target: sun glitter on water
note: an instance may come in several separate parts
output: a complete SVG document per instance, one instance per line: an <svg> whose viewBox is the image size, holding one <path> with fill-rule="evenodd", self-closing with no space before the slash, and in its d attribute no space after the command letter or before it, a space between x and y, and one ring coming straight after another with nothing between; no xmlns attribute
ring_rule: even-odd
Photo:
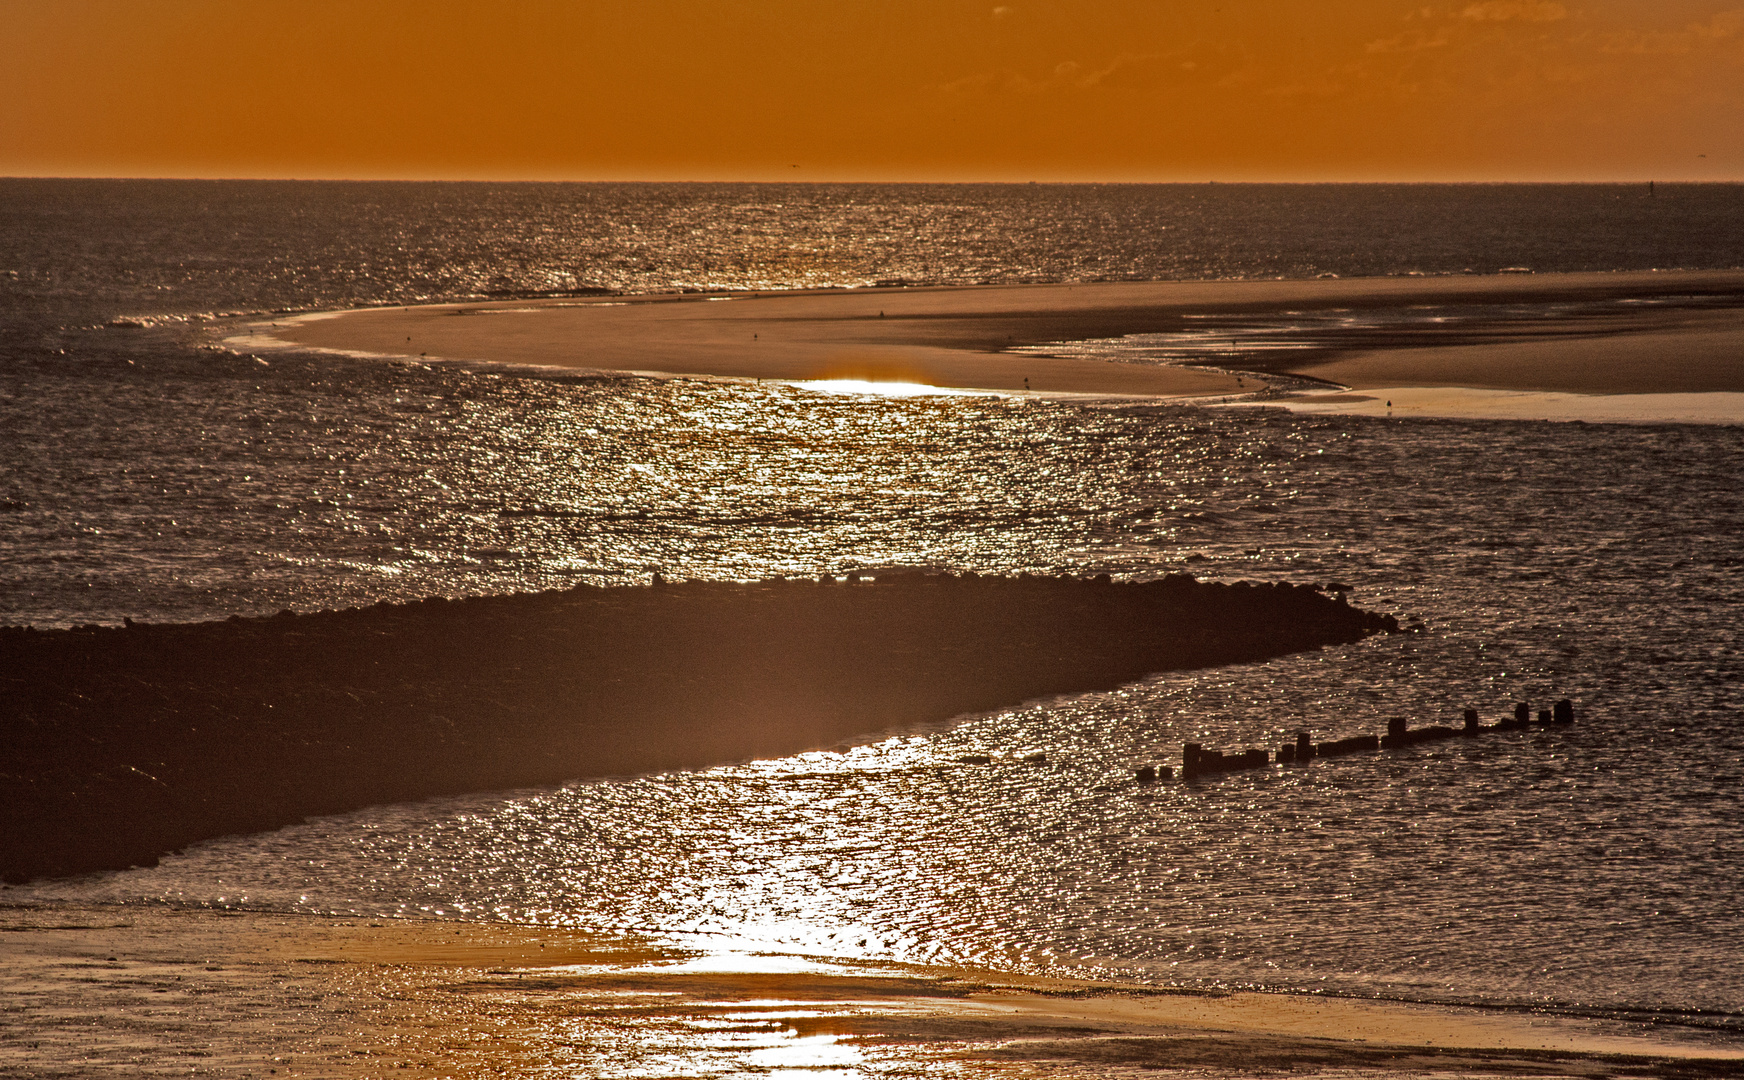
<svg viewBox="0 0 1744 1080"><path fill-rule="evenodd" d="M794 383L797 387L827 394L866 395L890 397L944 396L1000 396L998 391L940 387L908 382L890 382L846 379L805 380Z"/></svg>

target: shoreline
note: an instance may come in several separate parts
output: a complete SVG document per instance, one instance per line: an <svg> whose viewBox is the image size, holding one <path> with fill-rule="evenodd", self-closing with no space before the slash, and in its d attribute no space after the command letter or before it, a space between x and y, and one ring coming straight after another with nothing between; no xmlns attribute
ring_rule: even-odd
<svg viewBox="0 0 1744 1080"><path fill-rule="evenodd" d="M503 1075L560 1065L582 1074L670 1053L720 1071L845 1067L877 1072L947 1064L974 1076L1024 1075L1046 1066L1195 1068L1217 1075L1330 1068L1368 1076L1556 1075L1697 1078L1736 1075L1744 1050L1739 1034L1501 1009L1286 993L1197 991L997 972L692 948L680 942L509 924L327 917L102 905L0 906L0 943L13 1037L0 1042L0 1068L183 1063L207 1071L335 1076L377 1075L387 1067L410 1076ZM740 1034L715 1042L702 1035L723 1027Z"/></svg>
<svg viewBox="0 0 1744 1080"><path fill-rule="evenodd" d="M882 384L1040 396L1146 397L1187 402L1277 405L1314 411L1368 412L1371 390L1414 399L1411 415L1744 423L1744 363L1744 271L1643 272L1207 282L1151 282L937 287L511 300L314 313L248 324L248 332L227 339L233 347L292 347L425 362L481 362L624 374L842 384L876 394ZM1281 334L1292 344L1288 352L1242 352L1245 344ZM1086 356L1072 344L1109 341L1126 350L1121 357ZM1233 344L1192 350L1208 328L1231 328ZM1158 363L1143 352L1153 340L1187 357ZM1253 396L1255 381L1278 384L1260 400ZM1496 394L1532 395L1497 408ZM1664 400L1669 395L1707 395L1702 401ZM1325 392L1336 387L1355 394L1346 400Z"/></svg>

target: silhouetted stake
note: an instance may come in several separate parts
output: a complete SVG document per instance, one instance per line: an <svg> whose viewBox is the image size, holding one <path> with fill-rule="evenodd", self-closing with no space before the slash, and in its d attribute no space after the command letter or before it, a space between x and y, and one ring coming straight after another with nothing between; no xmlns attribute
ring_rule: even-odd
<svg viewBox="0 0 1744 1080"><path fill-rule="evenodd" d="M1410 740L1406 718L1396 717L1388 719L1386 735L1381 738L1380 742L1381 748L1398 748L1409 744Z"/></svg>
<svg viewBox="0 0 1744 1080"><path fill-rule="evenodd" d="M1529 725L1531 709L1528 702L1520 702L1515 705L1514 718L1516 728L1524 728Z"/></svg>
<svg viewBox="0 0 1744 1080"><path fill-rule="evenodd" d="M1479 716L1476 710L1468 708L1464 712L1463 717L1464 723L1463 732L1468 735L1476 735L1480 730Z"/></svg>
<svg viewBox="0 0 1744 1080"><path fill-rule="evenodd" d="M1295 760L1296 748L1294 744L1282 744L1277 751L1277 763L1281 765L1292 764Z"/></svg>
<svg viewBox="0 0 1744 1080"><path fill-rule="evenodd" d="M1158 775L1155 767L1147 765L1138 769L1136 773L1137 782L1141 785L1149 785L1153 784L1157 781Z"/></svg>
<svg viewBox="0 0 1744 1080"><path fill-rule="evenodd" d="M1297 733L1295 753L1295 758L1298 762L1306 763L1314 757L1314 749L1310 733L1304 730Z"/></svg>
<svg viewBox="0 0 1744 1080"><path fill-rule="evenodd" d="M1557 701L1554 706L1554 723L1561 725L1574 723L1574 713L1571 699L1565 698Z"/></svg>
<svg viewBox="0 0 1744 1080"><path fill-rule="evenodd" d="M1551 725L1553 716L1552 710L1546 709L1540 709L1537 714L1537 723L1546 726Z"/></svg>

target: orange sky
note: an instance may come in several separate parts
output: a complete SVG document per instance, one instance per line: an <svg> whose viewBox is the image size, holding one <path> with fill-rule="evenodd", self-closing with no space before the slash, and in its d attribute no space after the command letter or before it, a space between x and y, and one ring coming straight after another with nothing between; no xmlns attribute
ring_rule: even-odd
<svg viewBox="0 0 1744 1080"><path fill-rule="evenodd" d="M428 0L0 0L0 175L817 180L1389 180L1744 179L1744 0L1466 0L1428 4L1382 0L1101 0L956 3L949 0L626 0L609 3Z"/></svg>

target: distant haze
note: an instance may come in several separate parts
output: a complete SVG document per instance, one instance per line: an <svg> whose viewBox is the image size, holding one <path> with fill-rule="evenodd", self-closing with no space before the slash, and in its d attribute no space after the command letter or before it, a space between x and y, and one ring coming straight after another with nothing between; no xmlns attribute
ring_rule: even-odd
<svg viewBox="0 0 1744 1080"><path fill-rule="evenodd" d="M0 174L364 178L835 180L1744 180L1744 0L1453 0L1243 0L962 3L937 0L639 0L635 3L269 0L0 0Z"/></svg>

